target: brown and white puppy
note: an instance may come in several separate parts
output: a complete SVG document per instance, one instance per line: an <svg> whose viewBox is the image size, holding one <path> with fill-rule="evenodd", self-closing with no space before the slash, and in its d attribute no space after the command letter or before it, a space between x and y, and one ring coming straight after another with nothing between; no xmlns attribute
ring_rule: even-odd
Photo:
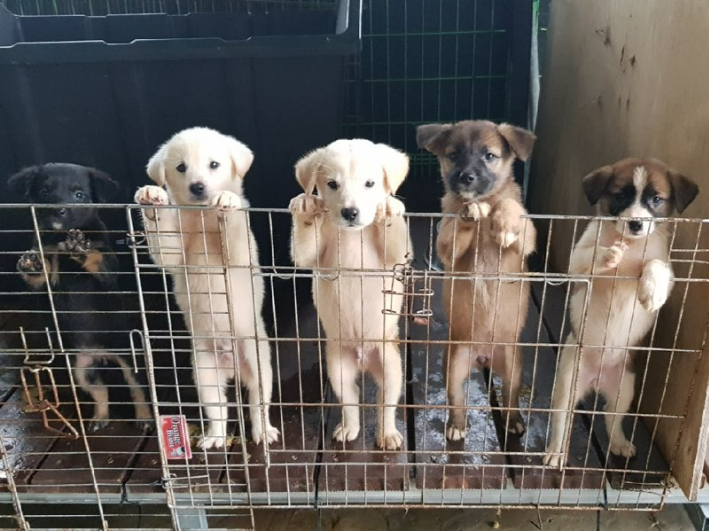
<svg viewBox="0 0 710 531"><path fill-rule="evenodd" d="M190 128L177 133L162 146L147 163L147 174L159 186L144 186L135 193L135 201L142 205L206 205L210 210L186 209L142 209L142 215L152 260L171 274L175 297L193 337L195 383L208 420L207 431L197 444L205 449L223 447L227 439L227 404L226 389L228 380L237 379L248 391L253 441L258 444L263 441L268 444L278 440L279 431L269 423L269 410L273 386L270 347L261 311L264 297L264 280L258 273L259 258L255 240L244 209L250 206L242 191L242 181L253 161L252 151L234 138L206 128Z"/></svg>
<svg viewBox="0 0 710 531"><path fill-rule="evenodd" d="M463 121L455 124L433 124L420 126L417 130L418 145L437 155L446 192L442 200L442 211L447 214L457 214L461 217L447 217L442 220L437 240L437 252L449 274L444 283L444 305L449 319L451 344L447 357L447 385L450 404L458 408L452 410L446 435L452 441L464 439L466 431L466 416L463 384L472 369L490 368L502 378L503 407L508 407L507 430L520 434L525 430L518 408L522 364L519 348L515 346L527 315L529 288L525 282L501 280L500 275L524 273L527 269L526 257L535 250L536 233L532 222L523 216L527 213L522 204L520 187L514 182L513 167L514 159L527 160L536 138L531 132L506 124L497 124L487 121ZM490 275L491 279L452 278L456 273Z"/></svg>
<svg viewBox="0 0 710 531"><path fill-rule="evenodd" d="M379 405L377 415L376 444L392 451L402 446L403 438L395 426L396 406L401 394L403 373L399 345L399 316L403 302L403 283L392 281L391 273L397 264L406 264L412 248L402 202L392 196L408 174L409 160L406 155L388 146L361 139L336 141L305 156L295 166L296 178L305 192L292 200L290 206L293 217L292 259L297 266L316 269L313 284L313 299L327 337L326 356L330 384L342 405L342 420L332 435L337 441L351 441L358 437L360 426L358 375L363 371L369 372L378 385L377 401ZM381 275L373 270L385 271Z"/></svg>
<svg viewBox="0 0 710 531"><path fill-rule="evenodd" d="M578 352L587 289L574 288L570 300L570 322L572 330L561 352L553 397L552 435L544 462L553 466L563 465L562 454L569 418L564 410L574 405L591 391L600 392L606 399L605 421L612 454L630 457L635 455L636 449L623 433L622 420L633 400L635 380L630 349L638 346L653 325L657 312L666 301L673 285L673 272L669 257L669 236L666 226L655 219L671 216L675 210L682 212L695 198L699 189L692 181L657 160L628 158L594 171L583 179L584 194L600 215L620 218L615 220L591 221L572 251L569 269L571 275L593 276L592 291L587 304L587 314L582 345ZM578 367L577 380L572 397L574 375Z"/></svg>

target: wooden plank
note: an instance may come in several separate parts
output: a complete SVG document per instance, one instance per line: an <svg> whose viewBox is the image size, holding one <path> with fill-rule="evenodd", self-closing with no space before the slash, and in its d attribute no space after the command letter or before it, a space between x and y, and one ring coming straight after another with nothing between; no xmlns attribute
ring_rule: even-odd
<svg viewBox="0 0 710 531"><path fill-rule="evenodd" d="M605 485L605 473L592 443L588 445L589 431L580 414L574 416L568 463L568 467L561 471L542 466L542 458L551 432L550 413L539 411L534 412L530 409L550 409L555 367L557 359L555 349L549 346L524 347L523 362L523 382L521 390L520 402L526 425L526 432L520 438L508 434L506 452L525 452L526 455L508 453L514 485L518 488L533 489L565 488L570 489L602 489ZM536 305L531 299L527 321L521 335L521 343L554 344L559 342L550 338ZM534 291L541 291L541 282L532 282ZM556 313L551 319L561 319Z"/></svg>
<svg viewBox="0 0 710 531"><path fill-rule="evenodd" d="M252 493L286 492L315 492L315 464L317 459L321 432L324 421L322 407L325 367L321 367L318 346L319 322L308 290L299 289L300 299L296 310L293 298L281 297L276 318L274 356L274 394L271 409L271 421L281 432L280 440L268 446L270 466L266 467L264 446L256 446L250 439L247 443L249 485ZM228 483L233 490L243 489L247 481L243 456L234 452L222 482Z"/></svg>
<svg viewBox="0 0 710 531"><path fill-rule="evenodd" d="M594 169L634 153L661 159L700 186L699 196L681 215L688 218L708 218L708 189L707 180L708 128L695 117L708 115L707 2L672 3L665 0L642 0L581 2L562 0L552 2L547 63L540 94L538 136L531 168L532 182L529 189L531 211L538 213L585 215L594 213L582 191L581 178ZM684 423L672 418L661 419L655 442L669 462L674 460L674 475L685 492L692 500L702 479L700 442L707 437L708 357L701 358L698 368L694 356L679 355L673 366L661 413L687 415ZM678 347L694 349L701 345L708 328L708 284L694 284L687 298ZM661 312L656 346L671 346L681 306L681 285L676 285L672 298ZM571 223L557 220L550 244L552 270L565 271L571 242ZM664 389L669 359L653 354L647 385L651 389ZM687 250L694 248L697 226L680 228L673 247ZM658 413L660 393L645 393L640 405L643 413ZM707 272L696 266L693 277L708 280ZM690 403L687 395L697 370ZM701 248L707 249L707 235L701 239ZM659 123L672 124L670 128L654 126Z"/></svg>

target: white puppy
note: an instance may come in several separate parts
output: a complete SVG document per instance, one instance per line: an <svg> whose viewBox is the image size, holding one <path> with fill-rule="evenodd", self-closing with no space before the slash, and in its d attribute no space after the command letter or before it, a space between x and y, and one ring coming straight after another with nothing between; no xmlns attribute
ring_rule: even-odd
<svg viewBox="0 0 710 531"><path fill-rule="evenodd" d="M667 300L673 284L673 272L669 257L669 237L665 226L653 218L668 217L676 210L681 213L697 194L697 186L688 179L655 160L624 159L611 166L605 166L586 176L583 181L585 194L599 215L638 219L590 222L574 249L570 261L570 275L593 276L582 345L578 354L576 345L581 337L586 291L582 286L574 289L570 298L570 322L572 330L560 355L558 373L552 399L552 409L563 410L569 408L570 400L575 404L591 391L601 392L606 401L605 422L612 454L631 457L636 453L635 446L625 437L622 426L623 415L629 410L634 394L635 377L632 367L630 350L639 345L653 325L657 312ZM564 411L557 411L552 414L552 435L544 462L553 466L561 466L565 434L569 427L569 417ZM572 397L573 379L578 366L576 386Z"/></svg>
<svg viewBox="0 0 710 531"><path fill-rule="evenodd" d="M396 264L405 264L412 250L402 202L392 196L406 177L409 165L408 156L388 146L356 138L356 140L339 140L304 157L295 165L296 177L305 192L292 200L290 206L293 217L292 257L296 266L314 268L313 298L327 337L327 368L331 385L342 405L342 422L335 429L334 438L339 441L353 441L360 432L358 373L369 370L378 385L377 446L393 450L401 447L403 439L395 424L396 405L401 394L402 376L398 323L403 301L403 284L392 279ZM312 195L315 187L319 195Z"/></svg>
<svg viewBox="0 0 710 531"><path fill-rule="evenodd" d="M259 265L256 243L248 226L247 213L239 210L250 206L242 194L242 180L253 162L253 154L247 147L233 138L206 128L192 128L177 133L157 151L148 163L147 174L160 186L144 186L136 192L135 201L143 205L208 205L213 209L142 209L143 218L151 256L156 264L166 269L172 276L175 297L193 337L195 382L209 422L207 429L198 444L203 448L224 447L227 436L226 387L229 379L236 379L248 389L253 441L275 442L280 432L270 424L269 412L272 390L272 374L270 348L261 313L264 295L263 279L249 269Z"/></svg>

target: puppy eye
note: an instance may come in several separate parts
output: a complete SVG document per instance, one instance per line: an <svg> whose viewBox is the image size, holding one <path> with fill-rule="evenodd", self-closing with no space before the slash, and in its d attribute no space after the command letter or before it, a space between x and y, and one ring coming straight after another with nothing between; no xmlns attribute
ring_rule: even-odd
<svg viewBox="0 0 710 531"><path fill-rule="evenodd" d="M220 163L215 161L211 161L209 166L211 170L212 169L216 169L220 167Z"/></svg>
<svg viewBox="0 0 710 531"><path fill-rule="evenodd" d="M80 200L84 198L84 193L81 191L76 191L74 195L75 199Z"/></svg>
<svg viewBox="0 0 710 531"><path fill-rule="evenodd" d="M40 196L45 197L49 195L49 190L46 188L44 188L40 190L39 193Z"/></svg>
<svg viewBox="0 0 710 531"><path fill-rule="evenodd" d="M183 162L176 167L176 170L180 173L185 173L187 168L185 164Z"/></svg>
<svg viewBox="0 0 710 531"><path fill-rule="evenodd" d="M449 160L454 161L456 161L458 155L457 152L453 152L448 155Z"/></svg>
<svg viewBox="0 0 710 531"><path fill-rule="evenodd" d="M654 196L651 200L652 205L655 207L656 207L663 203L664 199L662 197L658 196Z"/></svg>
<svg viewBox="0 0 710 531"><path fill-rule="evenodd" d="M499 158L498 157L498 156L493 153L489 152L486 152L483 158L487 162L491 162Z"/></svg>
<svg viewBox="0 0 710 531"><path fill-rule="evenodd" d="M372 188L375 184L375 182L371 180L367 180L369 181L366 181L365 186L367 188Z"/></svg>
<svg viewBox="0 0 710 531"><path fill-rule="evenodd" d="M327 186L333 190L337 190L338 188L339 187L337 182L333 180L331 180L327 182Z"/></svg>

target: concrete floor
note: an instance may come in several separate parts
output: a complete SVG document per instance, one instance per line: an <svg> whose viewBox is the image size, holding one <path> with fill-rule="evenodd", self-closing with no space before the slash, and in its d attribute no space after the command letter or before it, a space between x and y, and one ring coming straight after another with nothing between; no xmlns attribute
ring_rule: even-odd
<svg viewBox="0 0 710 531"><path fill-rule="evenodd" d="M542 511L526 510L503 510L497 520L495 510L462 509L458 510L427 509L397 510L382 510L378 509L322 510L320 531L481 531L495 529L506 530L555 531L584 531L609 530L632 531L650 530L675 531L690 531L694 528L683 506L677 505L668 505L658 513L623 511ZM297 511L261 510L256 512L256 531L316 531L318 527L318 514L314 511L303 510Z"/></svg>

